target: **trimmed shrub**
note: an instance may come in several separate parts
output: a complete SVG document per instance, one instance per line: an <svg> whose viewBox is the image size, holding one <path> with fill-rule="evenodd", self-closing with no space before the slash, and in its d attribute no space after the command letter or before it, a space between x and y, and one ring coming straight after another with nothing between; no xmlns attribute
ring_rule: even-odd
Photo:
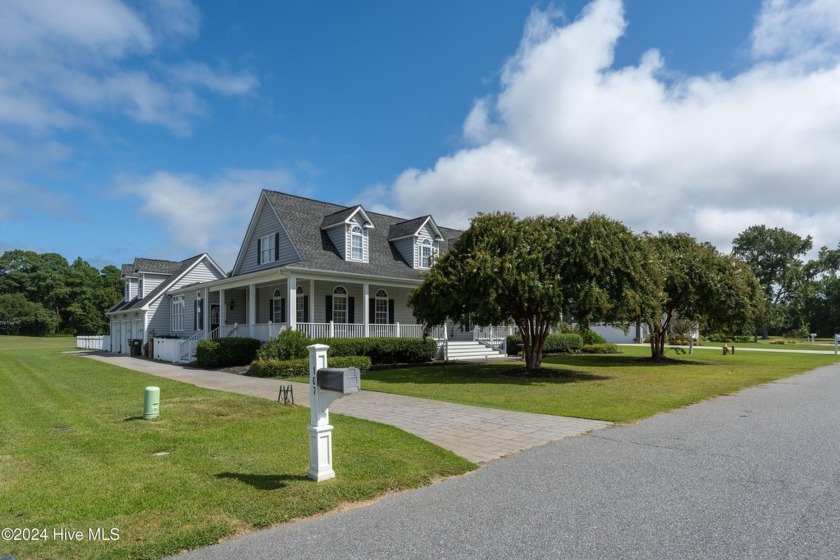
<svg viewBox="0 0 840 560"><path fill-rule="evenodd" d="M257 377L274 377L285 378L309 374L309 358L303 358L284 360L276 359L258 359L253 362L246 375ZM371 367L371 359L365 356L344 356L329 358L328 366L337 368L356 367L362 372L367 372Z"/></svg>
<svg viewBox="0 0 840 560"><path fill-rule="evenodd" d="M588 329L578 333L581 335L582 339L584 345L591 345L604 344L608 342L598 333L594 331Z"/></svg>
<svg viewBox="0 0 840 560"><path fill-rule="evenodd" d="M260 340L251 338L227 337L226 338L208 339L198 342L196 355L199 366L207 368L216 368L247 365L253 361L262 344Z"/></svg>
<svg viewBox="0 0 840 560"><path fill-rule="evenodd" d="M284 329L275 338L268 340L258 352L257 358L262 360L271 359L287 360L291 359L308 358L308 353L307 346L313 344L313 341L304 333L298 330Z"/></svg>
<svg viewBox="0 0 840 560"><path fill-rule="evenodd" d="M581 348L581 353L594 354L617 354L622 352L616 344L608 343L604 343L602 344L584 344Z"/></svg>
<svg viewBox="0 0 840 560"><path fill-rule="evenodd" d="M710 342L731 342L748 343L754 341L754 336L750 335L742 335L734 336L721 333L712 333L707 337Z"/></svg>
<svg viewBox="0 0 840 560"><path fill-rule="evenodd" d="M437 343L434 339L424 338L382 337L378 338L321 338L314 342L329 345L328 356L332 357L347 356L366 356L370 358L373 364L414 363L422 363L432 361L437 353Z"/></svg>
<svg viewBox="0 0 840 560"><path fill-rule="evenodd" d="M559 334L550 334L547 338L543 347L543 354L566 352L574 352L580 350L583 345L583 339L579 334L569 333L563 333ZM522 352L522 340L520 335L512 335L507 337L507 351L508 355L517 355Z"/></svg>

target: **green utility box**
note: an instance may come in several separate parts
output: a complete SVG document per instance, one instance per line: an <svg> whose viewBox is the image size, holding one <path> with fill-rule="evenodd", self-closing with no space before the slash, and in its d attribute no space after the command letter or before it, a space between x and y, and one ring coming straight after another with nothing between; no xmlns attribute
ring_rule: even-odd
<svg viewBox="0 0 840 560"><path fill-rule="evenodd" d="M160 388L156 386L150 386L145 388L144 399L144 406L143 419L153 419L159 417L160 397Z"/></svg>

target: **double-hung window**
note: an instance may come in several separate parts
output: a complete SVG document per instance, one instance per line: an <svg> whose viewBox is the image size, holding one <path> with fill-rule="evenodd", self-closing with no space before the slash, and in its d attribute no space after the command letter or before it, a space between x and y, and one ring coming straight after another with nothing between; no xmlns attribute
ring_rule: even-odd
<svg viewBox="0 0 840 560"><path fill-rule="evenodd" d="M182 331L184 330L184 316L185 306L184 295L173 296L172 301L172 305L171 324L173 332Z"/></svg>
<svg viewBox="0 0 840 560"><path fill-rule="evenodd" d="M272 319L271 319L273 323L280 323L284 322L282 304L282 295L280 290L276 289L274 292L272 302Z"/></svg>
<svg viewBox="0 0 840 560"><path fill-rule="evenodd" d="M388 324L388 309L389 311L388 295L386 291L380 289L375 294L374 317L374 324Z"/></svg>
<svg viewBox="0 0 840 560"><path fill-rule="evenodd" d="M296 291L296 322L301 323L305 322L304 290L302 286L297 286Z"/></svg>
<svg viewBox="0 0 840 560"><path fill-rule="evenodd" d="M333 310L332 318L334 323L348 323L348 295L346 290L343 286L339 286L334 289L332 298Z"/></svg>
<svg viewBox="0 0 840 560"><path fill-rule="evenodd" d="M432 257L433 251L432 242L428 239L424 239L420 246L420 268L430 268L432 264Z"/></svg>
<svg viewBox="0 0 840 560"><path fill-rule="evenodd" d="M351 239L351 260L362 261L364 260L364 241L365 239L364 232L360 226L353 226L350 231Z"/></svg>
<svg viewBox="0 0 840 560"><path fill-rule="evenodd" d="M275 243L276 236L272 234L260 238L259 263L262 264L273 262L275 261L276 248Z"/></svg>

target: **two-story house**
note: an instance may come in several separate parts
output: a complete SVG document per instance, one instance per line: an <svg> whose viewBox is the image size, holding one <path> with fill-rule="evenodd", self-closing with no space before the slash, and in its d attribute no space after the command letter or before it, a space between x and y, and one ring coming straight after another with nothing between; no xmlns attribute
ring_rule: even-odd
<svg viewBox="0 0 840 560"><path fill-rule="evenodd" d="M132 339L141 339L144 345L155 333L162 334L169 333L172 327L171 300L167 293L183 286L224 278L226 274L205 252L180 262L145 258L136 258L133 263L121 265L121 277L124 281L124 298L109 310L111 352L129 353L128 341Z"/></svg>

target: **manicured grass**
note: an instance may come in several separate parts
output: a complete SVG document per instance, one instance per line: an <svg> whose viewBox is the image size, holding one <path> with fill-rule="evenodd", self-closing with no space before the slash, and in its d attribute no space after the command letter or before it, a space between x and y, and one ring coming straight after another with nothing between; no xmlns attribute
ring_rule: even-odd
<svg viewBox="0 0 840 560"><path fill-rule="evenodd" d="M269 401L207 390L127 370L59 352L72 349L73 339L27 339L0 335L0 527L48 528L48 540L29 543L0 541L0 554L27 558L155 558L212 543L229 536L334 509L342 503L373 499L387 492L426 485L437 478L460 474L475 468L470 462L395 428L332 414L336 479L318 484L307 480L309 409L285 407ZM155 421L141 420L143 389L150 384L161 387L161 417ZM96 528L119 529L119 541L89 542L87 531ZM85 541L73 542L53 539L53 529L83 530Z"/></svg>
<svg viewBox="0 0 840 560"><path fill-rule="evenodd" d="M736 348L752 348L774 350L820 351L829 351L833 352L834 348L833 343L818 339L814 345L807 342L800 342L781 344L771 344L770 341L762 341L760 338L758 342L741 343L737 342L731 342L725 343L730 347L734 345ZM721 348L724 343L720 342L703 342L701 347L710 347Z"/></svg>
<svg viewBox="0 0 840 560"><path fill-rule="evenodd" d="M620 355L576 355L549 357L544 360L544 367L566 373L562 378L527 378L502 374L511 370L524 370L522 363L496 363L410 368L365 373L362 379L363 389L494 408L624 422L633 421L720 395L732 393L746 387L771 381L837 362L837 357L824 355L745 352L723 356L711 351L698 351L691 355L677 355L670 349L666 355L673 360L663 366L646 361L650 349L638 347L625 347Z"/></svg>

